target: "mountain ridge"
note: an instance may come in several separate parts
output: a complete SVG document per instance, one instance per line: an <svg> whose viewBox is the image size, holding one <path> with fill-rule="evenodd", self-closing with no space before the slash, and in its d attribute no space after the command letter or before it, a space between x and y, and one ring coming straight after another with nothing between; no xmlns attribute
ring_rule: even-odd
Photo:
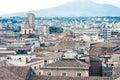
<svg viewBox="0 0 120 80"><path fill-rule="evenodd" d="M91 1L88 1L86 0L82 2L78 0L74 0L76 1L69 2L63 5L59 6L46 9L39 10L29 11L27 11L35 14L35 16L40 17L78 17L82 16L87 17L93 16L91 17L98 16L120 16L120 8L117 7L112 5L104 4L98 4ZM26 12L19 12L21 13L10 14L5 16L25 16Z"/></svg>

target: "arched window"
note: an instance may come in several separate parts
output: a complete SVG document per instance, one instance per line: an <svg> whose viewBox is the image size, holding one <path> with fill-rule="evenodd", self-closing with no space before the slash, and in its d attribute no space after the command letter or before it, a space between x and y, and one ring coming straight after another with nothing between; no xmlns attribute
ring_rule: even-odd
<svg viewBox="0 0 120 80"><path fill-rule="evenodd" d="M44 60L44 65L47 65L47 60Z"/></svg>

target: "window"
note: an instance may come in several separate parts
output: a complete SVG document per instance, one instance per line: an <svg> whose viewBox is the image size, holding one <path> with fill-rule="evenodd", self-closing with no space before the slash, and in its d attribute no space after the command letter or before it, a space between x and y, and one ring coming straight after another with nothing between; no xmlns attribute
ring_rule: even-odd
<svg viewBox="0 0 120 80"><path fill-rule="evenodd" d="M44 65L47 65L47 60L44 60Z"/></svg>
<svg viewBox="0 0 120 80"><path fill-rule="evenodd" d="M81 73L77 73L77 76L81 76Z"/></svg>
<svg viewBox="0 0 120 80"><path fill-rule="evenodd" d="M27 34L27 30L25 30L24 33Z"/></svg>
<svg viewBox="0 0 120 80"><path fill-rule="evenodd" d="M54 59L54 63L56 60L57 59Z"/></svg>
<svg viewBox="0 0 120 80"><path fill-rule="evenodd" d="M7 59L12 59L9 57L7 57Z"/></svg>
<svg viewBox="0 0 120 80"><path fill-rule="evenodd" d="M18 59L21 61L21 58Z"/></svg>
<svg viewBox="0 0 120 80"><path fill-rule="evenodd" d="M31 49L28 49L28 51L31 51Z"/></svg>
<svg viewBox="0 0 120 80"><path fill-rule="evenodd" d="M104 72L103 75L106 76L107 76L107 72Z"/></svg>
<svg viewBox="0 0 120 80"><path fill-rule="evenodd" d="M41 68L41 65L39 65L39 68Z"/></svg>
<svg viewBox="0 0 120 80"><path fill-rule="evenodd" d="M66 76L67 74L66 73L62 73L62 76Z"/></svg>
<svg viewBox="0 0 120 80"><path fill-rule="evenodd" d="M41 75L41 72L39 72L39 75Z"/></svg>
<svg viewBox="0 0 120 80"><path fill-rule="evenodd" d="M34 66L34 70L36 70L36 66Z"/></svg>
<svg viewBox="0 0 120 80"><path fill-rule="evenodd" d="M47 75L50 76L51 76L51 72L47 72Z"/></svg>

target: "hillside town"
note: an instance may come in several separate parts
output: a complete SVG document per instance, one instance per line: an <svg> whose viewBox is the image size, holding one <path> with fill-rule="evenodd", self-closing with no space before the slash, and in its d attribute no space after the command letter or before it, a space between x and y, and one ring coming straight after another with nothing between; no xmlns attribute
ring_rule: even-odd
<svg viewBox="0 0 120 80"><path fill-rule="evenodd" d="M37 17L32 13L27 13L25 17L16 17L4 18L0 17L0 80L120 80L120 18L118 17L59 17Z"/></svg>

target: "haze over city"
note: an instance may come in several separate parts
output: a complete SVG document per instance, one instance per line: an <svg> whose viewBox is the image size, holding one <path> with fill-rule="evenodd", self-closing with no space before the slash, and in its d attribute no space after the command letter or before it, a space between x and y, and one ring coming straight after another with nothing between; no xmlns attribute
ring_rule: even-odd
<svg viewBox="0 0 120 80"><path fill-rule="evenodd" d="M92 14L91 16L96 16L97 16L96 12L102 12L101 13L97 15L100 16L106 16L107 13L109 17L110 16L119 16L120 10L120 0L35 0L37 1L32 0L28 1L30 0L19 0L21 1L15 0L3 0L2 2L1 0L0 7L0 15L11 14L16 15L12 13L17 13L16 17L17 16L21 15L18 13L22 12L24 13L28 12L32 12L37 11L36 15L37 17L37 13L41 13L40 14L44 16L53 16L54 14L54 12L56 12L56 16L64 16L68 15L68 16L75 16L75 13L71 13L77 11L76 12L76 15L79 16L89 16ZM61 11L62 7L62 6L66 6L66 7L63 8L68 8L68 10L71 9L71 10L72 11L68 14L67 14L66 10ZM90 5L89 8L90 13L89 15L87 14L86 8L84 8L80 5L87 6L88 6L88 4ZM66 15L59 15L59 14L57 15L57 12L65 13ZM58 7L60 8L53 10L49 10L55 8ZM108 14L112 9L112 13L110 15ZM44 10L45 10L46 13L47 11L46 15L43 15L44 13ZM67 5L70 5L68 4L73 5L68 7L67 6ZM49 11L50 13L51 11L51 14L47 14ZM74 5L76 4L80 6L78 6ZM105 9L105 10L102 9L106 8ZM72 15L69 15L70 13ZM74 8L72 9L70 8ZM43 11L41 11L42 9ZM23 14L22 16L24 16ZM40 16L39 14L38 16ZM75 3L76 2L78 3ZM76 9L78 10L75 10ZM99 11L98 10L99 8Z"/></svg>
<svg viewBox="0 0 120 80"><path fill-rule="evenodd" d="M0 80L120 80L120 0L0 0L0 58Z"/></svg>

